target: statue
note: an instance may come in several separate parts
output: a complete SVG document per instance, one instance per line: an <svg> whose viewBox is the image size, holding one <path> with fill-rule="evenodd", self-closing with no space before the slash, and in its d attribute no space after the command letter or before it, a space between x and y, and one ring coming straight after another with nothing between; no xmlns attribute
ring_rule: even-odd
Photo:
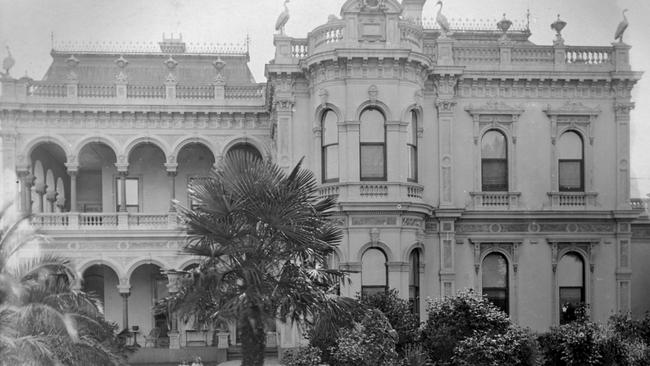
<svg viewBox="0 0 650 366"><path fill-rule="evenodd" d="M628 10L629 9L625 9L622 11L623 19L619 24L615 32L615 40L617 40L618 39L620 43L623 43L623 35L629 24L625 14Z"/></svg>
<svg viewBox="0 0 650 366"><path fill-rule="evenodd" d="M441 12L443 4L441 0L440 0L435 4L438 5L439 3L440 7L437 13L436 17L436 21L437 23L440 27L443 39L448 34L450 30L450 26L448 21L447 19Z"/></svg>
<svg viewBox="0 0 650 366"><path fill-rule="evenodd" d="M284 3L284 10L278 17L275 27L276 31L280 31L280 35L285 35L284 31L284 27L288 21L289 19L289 10L287 6L288 1L290 0L285 0Z"/></svg>

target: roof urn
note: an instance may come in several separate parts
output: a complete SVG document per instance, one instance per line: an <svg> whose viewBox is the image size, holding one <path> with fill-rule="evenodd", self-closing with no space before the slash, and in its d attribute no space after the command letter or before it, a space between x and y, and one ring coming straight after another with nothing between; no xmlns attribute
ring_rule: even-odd
<svg viewBox="0 0 650 366"><path fill-rule="evenodd" d="M560 15L558 13L557 20L552 23L550 28L556 31L556 38L553 42L554 45L562 45L564 44L564 40L561 35L561 32L567 24L566 22L560 19Z"/></svg>

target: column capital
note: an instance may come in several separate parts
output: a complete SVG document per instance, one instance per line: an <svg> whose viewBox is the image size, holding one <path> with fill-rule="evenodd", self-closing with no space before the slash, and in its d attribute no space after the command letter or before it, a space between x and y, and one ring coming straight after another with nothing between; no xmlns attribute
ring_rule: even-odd
<svg viewBox="0 0 650 366"><path fill-rule="evenodd" d="M121 284L117 286L118 291L122 297L128 297L130 294L130 290L131 286L128 284Z"/></svg>
<svg viewBox="0 0 650 366"><path fill-rule="evenodd" d="M118 173L123 174L121 173L128 174L128 163L115 163L115 167L117 168Z"/></svg>
<svg viewBox="0 0 650 366"><path fill-rule="evenodd" d="M178 163L164 163L164 165L169 176L170 173L176 174L178 165Z"/></svg>
<svg viewBox="0 0 650 366"><path fill-rule="evenodd" d="M77 163L64 163L65 166L69 175L77 174L79 169L79 164Z"/></svg>

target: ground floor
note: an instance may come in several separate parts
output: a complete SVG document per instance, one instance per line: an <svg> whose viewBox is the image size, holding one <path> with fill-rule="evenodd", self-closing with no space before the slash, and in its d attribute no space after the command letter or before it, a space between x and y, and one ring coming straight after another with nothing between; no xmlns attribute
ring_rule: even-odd
<svg viewBox="0 0 650 366"><path fill-rule="evenodd" d="M469 288L485 295L520 325L541 331L571 319L576 306L587 303L592 320L605 322L612 314L622 312L640 316L650 308L650 270L646 264L650 258L650 219L639 217L639 212L592 212L588 214L571 212L525 213L464 212L450 210L436 212L435 216L403 211L366 211L344 212L333 218L344 230L343 240L328 262L331 267L349 271L350 281L340 285L340 294L346 296L397 289L400 296L410 301L413 308L424 320L426 316L426 299L452 295L458 290ZM155 306L157 302L176 290L175 273L197 266L198 259L182 254L181 250L185 240L183 233L165 223L160 228L134 227L105 227L99 224L87 230L73 230L60 226L43 228L52 239L32 251L53 253L71 258L76 274L75 285L98 296L103 306L106 319L117 323L132 346L139 350L133 356L135 362L145 363L170 358L182 360L194 354L212 362L238 357L240 350L239 328L236 323L204 324ZM267 347L271 355L305 343L297 327L276 322L267 324Z"/></svg>

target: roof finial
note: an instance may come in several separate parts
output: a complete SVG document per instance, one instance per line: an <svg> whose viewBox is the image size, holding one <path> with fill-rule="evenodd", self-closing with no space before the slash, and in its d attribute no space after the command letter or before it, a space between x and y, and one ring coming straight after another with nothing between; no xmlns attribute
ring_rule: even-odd
<svg viewBox="0 0 650 366"><path fill-rule="evenodd" d="M530 8L528 8L526 14L526 19L527 21L526 26L526 30L529 31L530 31L530 17L531 13L530 12Z"/></svg>

